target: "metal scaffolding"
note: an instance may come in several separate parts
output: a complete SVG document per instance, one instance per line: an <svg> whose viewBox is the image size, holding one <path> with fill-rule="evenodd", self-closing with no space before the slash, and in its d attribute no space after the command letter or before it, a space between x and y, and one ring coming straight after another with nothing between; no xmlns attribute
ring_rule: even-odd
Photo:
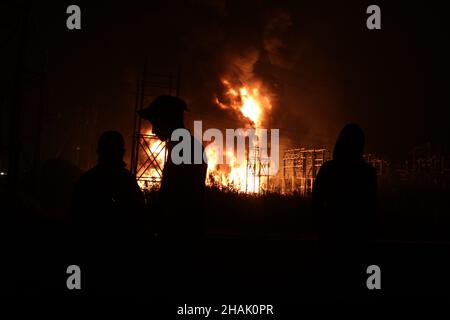
<svg viewBox="0 0 450 320"><path fill-rule="evenodd" d="M283 167L282 190L283 193L294 193L307 194L312 191L313 184L319 170L323 163L330 159L330 154L328 150L324 148L316 149L309 149L301 148L299 149L290 149L285 151L283 159Z"/></svg>
<svg viewBox="0 0 450 320"><path fill-rule="evenodd" d="M147 129L141 118L137 115L137 111L141 110L145 107L155 98L159 95L164 94L179 96L180 86L180 72L179 67L176 73L159 74L153 73L149 73L147 69L146 63L141 76L137 83L133 137L131 157L131 170L141 188L150 189L159 189L162 178L162 171L167 158L167 152L165 146L165 142L161 141Z"/></svg>
<svg viewBox="0 0 450 320"><path fill-rule="evenodd" d="M146 189L158 189L162 180L162 171L167 158L167 154L165 146L165 142L161 141L153 134L136 134L136 141L138 145L137 149L139 153L136 159L136 172L134 173L140 187Z"/></svg>

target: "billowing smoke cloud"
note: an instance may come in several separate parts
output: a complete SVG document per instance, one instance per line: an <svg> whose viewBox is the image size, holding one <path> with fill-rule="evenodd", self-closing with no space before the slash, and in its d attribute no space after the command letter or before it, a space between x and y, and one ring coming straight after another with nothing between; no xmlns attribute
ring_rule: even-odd
<svg viewBox="0 0 450 320"><path fill-rule="evenodd" d="M225 74L233 79L238 79L244 82L252 81L255 77L254 70L255 65L259 59L260 55L259 50L254 48L250 47L244 52L234 56L230 61L229 65L225 67L227 69Z"/></svg>
<svg viewBox="0 0 450 320"><path fill-rule="evenodd" d="M261 26L249 33L244 33L248 37L235 37L224 49L222 63L220 67L221 72L219 76L220 81L216 94L219 102L227 103L226 98L224 94L228 87L223 85L223 81L229 82L232 87L252 86L257 88L263 96L270 99L270 108L265 108L263 125L270 128L273 124L271 123L272 117L270 113L276 111L276 107L278 96L276 85L270 75L270 69L291 69L295 60L289 55L284 38L289 33L293 23L289 14L282 10L276 10L266 15L260 22ZM238 123L243 120L238 111L235 116Z"/></svg>
<svg viewBox="0 0 450 320"><path fill-rule="evenodd" d="M263 44L268 56L268 58L271 64L277 67L286 68L291 68L293 65L293 60L289 61L286 56L287 51L288 49L286 44L284 38L292 28L293 24L291 17L287 12L283 11L277 11L272 14L269 18L267 23L264 29L263 36Z"/></svg>
<svg viewBox="0 0 450 320"><path fill-rule="evenodd" d="M248 121L235 109L220 108L216 101L227 104L226 89L222 80L228 80L233 87L239 88L244 84L257 84L264 95L270 97L272 108L265 111L262 126L266 128L280 128L280 137L282 144L295 147L311 145L321 145L321 138L329 133L321 128L328 126L323 123L334 117L323 117L324 111L334 104L326 83L323 82L324 74L317 70L316 56L313 51L306 52L311 41L298 24L303 21L289 8L280 8L278 4L270 7L262 2L234 2L217 0L215 1L199 1L195 7L187 6L172 14L170 18L173 23L166 33L165 26L155 22L154 28L161 28L155 31L159 38L180 39L179 46L175 45L176 41L169 41L163 45L149 48L149 54L159 51L165 52L153 58L161 66L162 60L173 61L173 57L167 53L167 45L173 45L173 52L178 52L183 70L182 75L181 94L188 102L191 110L187 116L187 125L194 120L203 120L205 128L211 127L220 129L244 127L248 125ZM184 9L189 10L192 14L181 13ZM158 21L164 20L162 15Z"/></svg>

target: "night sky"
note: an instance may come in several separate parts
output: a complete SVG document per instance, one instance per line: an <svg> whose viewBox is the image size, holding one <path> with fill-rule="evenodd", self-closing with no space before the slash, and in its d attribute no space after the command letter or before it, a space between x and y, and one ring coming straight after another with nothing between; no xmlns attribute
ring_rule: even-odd
<svg viewBox="0 0 450 320"><path fill-rule="evenodd" d="M46 61L46 75L43 87L43 114L42 158L63 157L82 167L93 161L97 137L105 129L117 129L123 133L131 147L136 81L147 57L149 70L156 72L172 71L181 68L181 96L189 102L190 110L187 119L204 120L204 127L236 128L242 125L235 113L218 108L213 102L220 89L220 78L227 74L246 73L264 82L273 94L274 108L266 125L270 128L280 128L282 143L292 147L332 145L341 127L348 122L357 121L367 133L367 150L391 157L404 157L412 147L429 141L448 147L449 128L448 123L448 37L445 8L438 2L425 7L409 1L382 2L330 1L149 1L85 1L36 1L31 8L25 58L25 70L43 70L42 63ZM2 5L2 88L2 105L7 106L14 86L13 81L17 63L19 38L16 26L24 10L21 1ZM32 144L36 119L36 92L40 82L26 78L23 93L24 144ZM369 31L366 27L366 7L371 4L379 4L382 14L382 30ZM82 12L82 29L78 31L66 29L66 6L78 3ZM252 61L250 70L242 61ZM81 151L75 152L77 145Z"/></svg>

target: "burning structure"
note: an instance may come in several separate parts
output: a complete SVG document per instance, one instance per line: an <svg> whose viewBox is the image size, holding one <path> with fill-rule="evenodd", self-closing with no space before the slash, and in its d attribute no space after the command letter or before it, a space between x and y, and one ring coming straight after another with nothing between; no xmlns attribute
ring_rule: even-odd
<svg viewBox="0 0 450 320"><path fill-rule="evenodd" d="M247 193L258 193L269 189L270 163L268 155L270 151L270 144L264 145L257 140L255 145L245 144L245 156L242 162L236 154L236 150L228 149L221 153L208 145L205 149L208 160L208 167L206 184L220 189L224 189ZM254 130L258 139L258 137L267 112L272 108L271 100L267 91L260 81L253 81L246 84L239 82L234 84L230 81L223 79L221 83L224 89L224 93L217 97L214 102L219 108L229 110L238 114L239 118L246 124L243 130ZM142 189L157 189L161 181L163 168L168 155L165 148L165 144L152 134L150 127L146 127L139 117L135 117L131 169ZM144 70L138 89L136 100L136 111L142 109L150 100L160 94L178 95L179 87L179 77L165 76L148 76Z"/></svg>
<svg viewBox="0 0 450 320"><path fill-rule="evenodd" d="M268 155L270 151L269 145L264 146L257 140L254 146L246 145L245 160L240 162L233 150L226 150L225 155L228 159L227 164L222 164L224 159L220 159L214 148L206 148L208 163L207 185L218 187L220 190L224 188L247 193L257 193L269 190L270 162ZM225 90L224 96L220 98L216 98L215 102L221 109L229 109L235 111L244 119L247 124L246 129L254 129L257 137L259 137L259 133L266 112L271 110L272 106L269 96L263 92L264 90L260 82L239 86L233 86L229 80L221 80Z"/></svg>
<svg viewBox="0 0 450 320"><path fill-rule="evenodd" d="M245 155L242 159L237 156L235 149L224 148L220 146L220 151L216 148L212 147L213 143L206 146L205 151L208 161L206 185L221 190L255 194L267 192L276 192L286 194L296 193L307 196L312 190L314 182L321 165L331 158L329 150L324 147L298 148L286 150L281 160L280 167L276 175L269 156L272 152L270 143L263 144L258 141L252 145L245 140ZM242 72L247 68L240 67L240 72L228 72L220 81L221 89L217 91L213 101L214 105L223 110L230 112L236 120L236 127L240 127L244 130L254 130L257 138L264 127L270 126L269 121L274 102L274 95L265 83L254 76L252 72ZM135 129L132 154L131 169L142 189L158 189L162 178L162 173L167 156L165 144L152 134L151 129L137 117L135 121ZM159 94L179 95L179 76L165 75L147 75L145 69L138 87L136 99L136 110L141 109ZM372 155L366 155L366 160L376 167L379 176L386 170L382 159ZM245 65L250 71L258 56L244 62L240 61L240 65Z"/></svg>
<svg viewBox="0 0 450 320"><path fill-rule="evenodd" d="M270 143L262 144L258 139L255 144L245 143L245 155L243 159L239 159L235 149L226 148L220 152L210 144L205 149L208 162L206 185L220 190L254 194L269 192L306 195L311 193L315 179L321 166L331 158L330 151L326 147L314 148L298 148L286 150L281 160L281 167L277 174L271 170L271 161L269 155L271 151ZM230 81L222 79L223 93L215 98L214 103L220 108L237 114L244 126L243 130L254 130L258 138L269 112L272 108L272 101L266 88L258 80L244 84L240 81L234 84ZM140 118L136 116L131 168L141 188L148 190L158 189L161 182L164 165L168 157L164 142L159 140L152 132L148 124L141 122ZM136 102L136 110L140 109L153 98L160 94L178 94L179 88L173 83L178 83L173 76L156 76L148 77L144 72L138 91ZM384 160L369 153L363 157L376 168L378 175L382 175L386 166Z"/></svg>

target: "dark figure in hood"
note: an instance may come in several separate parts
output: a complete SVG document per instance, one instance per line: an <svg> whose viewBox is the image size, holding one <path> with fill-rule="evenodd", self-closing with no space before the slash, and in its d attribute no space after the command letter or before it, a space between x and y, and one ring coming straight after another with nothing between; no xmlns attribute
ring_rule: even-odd
<svg viewBox="0 0 450 320"><path fill-rule="evenodd" d="M376 170L363 159L363 155L365 139L364 134L360 127L355 124L348 124L342 130L335 145L333 156L333 160L327 162L321 167L314 184L313 191L313 212L319 223L320 238L328 242L341 243L363 243L371 239L373 235L373 228L375 224L376 192Z"/></svg>

